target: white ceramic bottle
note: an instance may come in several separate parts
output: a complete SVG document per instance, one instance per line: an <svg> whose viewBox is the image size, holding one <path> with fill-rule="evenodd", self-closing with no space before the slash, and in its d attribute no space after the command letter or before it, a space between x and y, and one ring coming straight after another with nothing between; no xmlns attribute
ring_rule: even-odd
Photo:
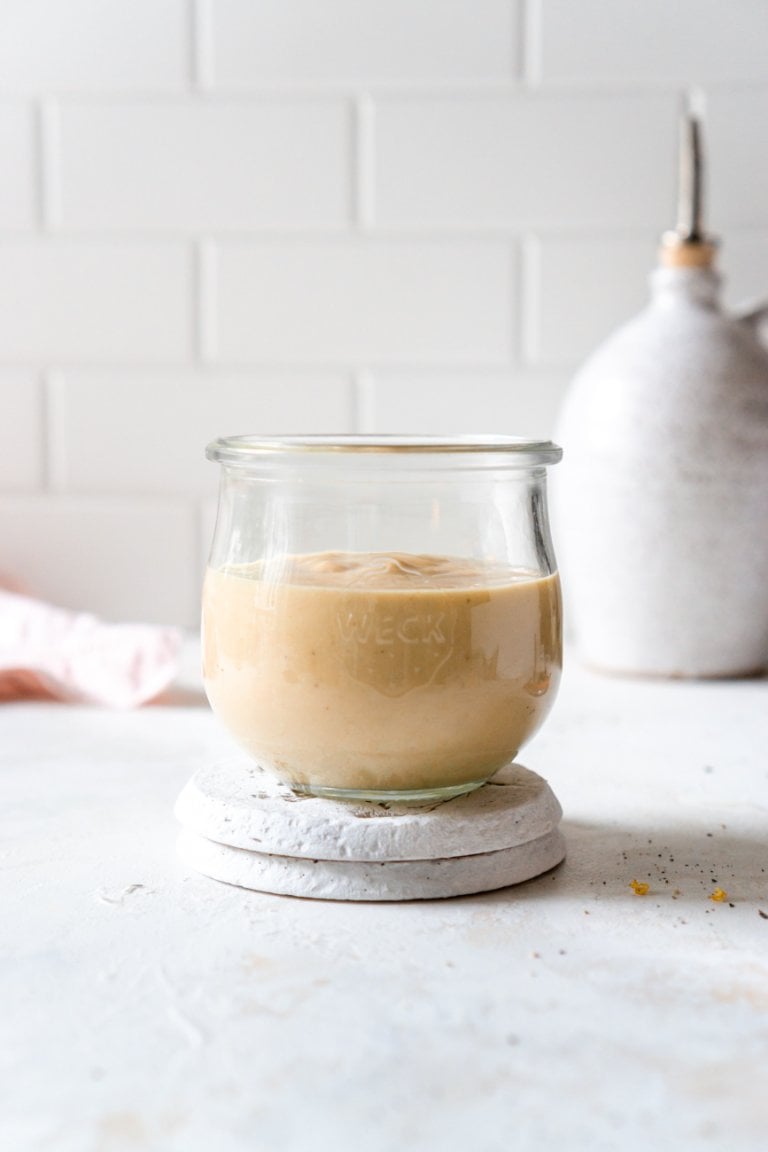
<svg viewBox="0 0 768 1152"><path fill-rule="evenodd" d="M660 266L651 276L652 298L646 309L607 340L585 364L572 383L563 408L557 436L565 455L552 500L566 598L580 655L587 664L609 671L672 677L746 676L768 666L768 356L755 331L766 310L739 318L724 315L718 301L720 279L713 267L715 244L703 234L700 136L696 118L687 116L682 137L678 228L661 239Z"/></svg>

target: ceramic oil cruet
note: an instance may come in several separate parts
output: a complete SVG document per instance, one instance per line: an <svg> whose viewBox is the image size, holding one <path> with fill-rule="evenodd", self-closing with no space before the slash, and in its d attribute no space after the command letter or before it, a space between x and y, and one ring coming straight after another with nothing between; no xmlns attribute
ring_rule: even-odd
<svg viewBox="0 0 768 1152"><path fill-rule="evenodd" d="M563 406L557 438L564 448L564 464L552 497L567 601L580 654L587 664L609 671L675 677L713 677L751 674L768 666L768 353L756 337L766 308L738 318L724 315L718 301L720 278L714 269L715 243L703 230L701 141L699 121L690 113L682 121L678 227L663 236L649 306L599 347L575 377Z"/></svg>

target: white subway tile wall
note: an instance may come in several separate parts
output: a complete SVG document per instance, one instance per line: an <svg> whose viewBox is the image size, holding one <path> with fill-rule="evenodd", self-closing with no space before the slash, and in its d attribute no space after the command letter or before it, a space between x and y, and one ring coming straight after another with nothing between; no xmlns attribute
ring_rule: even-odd
<svg viewBox="0 0 768 1152"><path fill-rule="evenodd" d="M30 105L22 102L0 104L0 156L2 160L2 178L0 182L0 236L5 229L30 229L35 227L37 212L37 194L34 169L34 110Z"/></svg>
<svg viewBox="0 0 768 1152"><path fill-rule="evenodd" d="M54 500L41 496L0 497L0 536L3 552L3 571L14 577L28 592L76 609L96 612L105 616L159 622L175 621L192 624L198 617L199 560L194 509L187 500L131 499L124 497L64 497Z"/></svg>
<svg viewBox="0 0 768 1152"><path fill-rule="evenodd" d="M537 73L545 82L578 83L586 79L614 84L766 83L766 6L759 0L642 0L533 0L539 23Z"/></svg>
<svg viewBox="0 0 768 1152"><path fill-rule="evenodd" d="M203 460L204 443L222 433L335 431L553 433L562 393L579 362L609 332L642 305L658 233L674 221L675 124L685 90L702 88L708 115L712 228L721 233L728 303L768 296L768 5L762 0L578 0L45 0L0 0L0 568L42 595L116 619L141 618L197 626L200 576L215 514L216 468Z"/></svg>
<svg viewBox="0 0 768 1152"><path fill-rule="evenodd" d="M654 238L613 237L585 235L543 235L531 238L526 245L526 279L529 305L524 343L525 358L532 364L550 367L559 366L567 367L585 358L606 334L643 307L648 295L648 273L655 260Z"/></svg>
<svg viewBox="0 0 768 1152"><path fill-rule="evenodd" d="M536 437L553 427L562 391L562 377L549 373L472 370L393 371L384 369L367 375L371 385L369 412L361 423L363 431L397 433L404 428L428 429L435 434L445 435L483 433L500 426L514 430L515 434Z"/></svg>
<svg viewBox="0 0 768 1152"><path fill-rule="evenodd" d="M351 103L342 99L267 99L260 103L162 101L159 97L150 103L61 104L53 130L59 161L58 202L51 205L54 222L67 229L194 231L198 230L236 231L267 228L334 228L349 224L351 209Z"/></svg>
<svg viewBox="0 0 768 1152"><path fill-rule="evenodd" d="M0 0L0 91L33 93L94 92L138 91L151 94L185 89L189 76L188 0Z"/></svg>
<svg viewBox="0 0 768 1152"><path fill-rule="evenodd" d="M53 372L47 382L52 449L50 455L50 486L56 493L209 496L217 490L217 470L204 459L203 446L214 437L237 434L247 427L267 434L283 432L301 424L327 433L352 431L353 379L343 373L295 371L206 373L200 370L101 370Z"/></svg>
<svg viewBox="0 0 768 1152"><path fill-rule="evenodd" d="M182 245L162 240L157 242L95 239L85 235L76 240L40 235L0 237L0 362L20 361L44 367L63 363L180 362L191 355L193 344L194 263L192 253Z"/></svg>
<svg viewBox="0 0 768 1152"><path fill-rule="evenodd" d="M711 185L711 203L713 219L722 226L765 228L768 202L768 164L766 160L766 126L768 122L768 86L762 89L718 90L713 92L709 100L709 136L713 155L717 157L717 167L713 170ZM768 37L763 37L762 47L764 54L766 78L768 83ZM735 179L737 173L743 174L741 179ZM752 162L756 154L759 162Z"/></svg>
<svg viewBox="0 0 768 1152"><path fill-rule="evenodd" d="M345 84L507 81L520 70L520 0L306 0L201 0L205 42L201 47L201 58L208 63L203 75L211 88L254 89L266 83Z"/></svg>
<svg viewBox="0 0 768 1152"><path fill-rule="evenodd" d="M301 242L223 243L213 253L212 278L216 288L211 317L212 333L206 347L210 361L236 363L274 361L339 365L465 363L483 365L508 365L513 353L514 257L511 245L503 241L370 239L354 237L331 241L305 239Z"/></svg>
<svg viewBox="0 0 768 1152"><path fill-rule="evenodd" d="M383 96L376 111L376 215L382 225L427 228L643 227L661 219L673 199L674 177L673 155L678 103L673 93L613 93L610 99L599 93L577 91L566 94L546 92L464 96Z"/></svg>
<svg viewBox="0 0 768 1152"><path fill-rule="evenodd" d="M45 474L44 461L45 450L43 420L42 382L38 374L28 369L0 368L0 489L0 493L37 492L43 488ZM0 575L7 571L11 561L5 559L5 547L0 542Z"/></svg>

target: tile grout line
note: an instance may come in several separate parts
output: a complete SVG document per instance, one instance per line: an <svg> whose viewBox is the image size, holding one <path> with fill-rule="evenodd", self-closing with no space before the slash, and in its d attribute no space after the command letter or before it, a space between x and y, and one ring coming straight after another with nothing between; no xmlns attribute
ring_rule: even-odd
<svg viewBox="0 0 768 1152"><path fill-rule="evenodd" d="M192 540L194 552L192 570L199 574L200 580L204 579L207 554L211 545L211 541L204 538L203 522L204 514L204 501L201 497L193 502L192 508L193 520ZM200 623L200 610L199 597L195 597L193 612L190 618L195 622L187 626L193 630L199 629Z"/></svg>
<svg viewBox="0 0 768 1152"><path fill-rule="evenodd" d="M64 442L57 425L60 425L56 396L57 384L55 371L47 368L40 371L41 397L41 423L40 430L42 454L42 492L47 495L56 495L62 492L62 480L66 473L66 463Z"/></svg>
<svg viewBox="0 0 768 1152"><path fill-rule="evenodd" d="M518 57L521 76L508 79L393 80L356 83L352 80L265 83L248 86L230 86L223 82L216 83L211 45L197 31L187 54L187 84L193 78L198 86L179 89L165 87L107 90L69 88L42 94L24 90L10 91L1 97L4 104L26 99L54 99L63 104L93 107L129 104L143 106L185 104L194 105L201 94L212 104L235 105L269 102L305 102L356 99L363 95L375 102L379 99L406 100L481 100L495 97L502 99L531 95L527 88L535 88L548 96L565 98L596 97L605 98L667 96L674 97L691 87L720 95L765 95L768 90L768 80L711 79L692 85L677 77L618 80L610 78L576 77L544 79L540 28L526 19L518 22L522 44ZM537 0L529 0L538 14ZM202 17L202 30L207 25Z"/></svg>
<svg viewBox="0 0 768 1152"><path fill-rule="evenodd" d="M538 361L538 346L536 318L541 301L540 282L540 255L538 237L533 234L528 234L520 239L520 285L518 319L520 330L518 361L521 368L535 368L540 365Z"/></svg>
<svg viewBox="0 0 768 1152"><path fill-rule="evenodd" d="M520 240L533 231L549 240L579 243L603 242L608 243L646 242L660 233L669 222L668 212L653 220L630 225L592 224L559 225L529 219L503 225L457 223L434 226L421 224L376 226L375 232L380 238L394 244L412 244L456 246L477 242L481 244ZM200 242L250 246L283 244L296 246L306 243L343 244L354 239L358 230L345 226L325 230L318 228L289 230L265 226L257 230L226 231L202 226L199 230L141 229L62 227L57 219L53 231L56 236L76 244L111 246L117 244L142 247L159 246L168 247ZM730 224L726 218L721 218L719 231L727 229L728 236L746 240L768 238L768 227L760 224ZM2 241L32 241L38 233L47 230L16 226L2 229Z"/></svg>
<svg viewBox="0 0 768 1152"><path fill-rule="evenodd" d="M395 243L460 244L468 241L521 240L532 231L549 239L580 242L608 242L647 241L649 237L655 238L669 221L662 216L656 221L622 225L586 223L566 224L528 219L506 224L474 224L462 222L433 225L423 223L378 225L375 232L382 238ZM347 241L356 235L348 226L293 228L263 226L251 229L227 230L214 228L174 230L168 228L72 227L61 228L56 220L56 234L76 243L143 245L182 245L186 242L198 242L254 245L278 243L295 244L318 241ZM724 218L720 225L728 230L728 235L743 239L768 239L768 226L761 224L731 224ZM29 228L17 226L2 229L2 240L31 240L35 234Z"/></svg>
<svg viewBox="0 0 768 1152"><path fill-rule="evenodd" d="M212 370L245 376L251 373L289 376L297 372L326 376L330 375L343 376L349 373L349 358L326 360L253 357L249 359L225 358L210 366ZM130 362L119 359L88 360L79 357L59 361L54 371L99 374L118 372L128 375L154 374L185 375L199 367L198 362L190 358L169 360L139 359ZM475 359L461 360L437 358L425 361L410 359L395 360L372 358L366 371L391 373L446 373L505 372L508 368L508 361ZM43 372L47 370L41 358L11 358L0 361L0 374L7 371ZM575 366L571 361L551 367L570 368Z"/></svg>
<svg viewBox="0 0 768 1152"><path fill-rule="evenodd" d="M216 251L213 243L205 237L201 237L195 242L194 281L194 297L195 305L193 311L194 339L193 358L198 365L208 366L215 362L218 342L218 336L216 320L217 273Z"/></svg>
<svg viewBox="0 0 768 1152"><path fill-rule="evenodd" d="M542 78L541 57L542 40L541 29L542 17L541 0L521 0L520 19L520 28L521 78L525 88L540 87Z"/></svg>
<svg viewBox="0 0 768 1152"><path fill-rule="evenodd" d="M37 208L38 228L41 233L48 233L60 225L61 205L60 164L61 160L60 121L56 104L43 97L36 106L37 164Z"/></svg>
<svg viewBox="0 0 768 1152"><path fill-rule="evenodd" d="M188 77L192 95L208 94L213 86L214 77L213 40L213 25L211 8L207 0L191 0L188 11L187 26L188 48Z"/></svg>
<svg viewBox="0 0 768 1152"><path fill-rule="evenodd" d="M521 366L524 335L524 315L525 311L524 296L523 247L522 238L517 237L510 239L509 250L511 299L512 303L510 309L510 369L513 373Z"/></svg>
<svg viewBox="0 0 768 1152"><path fill-rule="evenodd" d="M376 178L375 149L375 105L373 99L366 92L356 98L354 106L354 136L352 174L353 188L353 219L359 230L366 231L375 226L375 182Z"/></svg>
<svg viewBox="0 0 768 1152"><path fill-rule="evenodd" d="M372 374L368 369L359 369L353 373L353 431L359 434L372 433L375 429L375 386Z"/></svg>

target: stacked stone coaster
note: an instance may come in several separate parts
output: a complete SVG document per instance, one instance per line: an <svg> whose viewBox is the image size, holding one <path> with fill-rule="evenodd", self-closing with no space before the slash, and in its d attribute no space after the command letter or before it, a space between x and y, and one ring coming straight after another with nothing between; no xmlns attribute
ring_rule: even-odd
<svg viewBox="0 0 768 1152"><path fill-rule="evenodd" d="M296 794L254 764L239 760L201 769L186 786L177 800L176 815L183 827L177 847L182 860L196 870L218 880L259 891L311 898L365 901L389 901L449 897L497 889L529 880L563 861L566 846L558 827L562 809L545 780L517 763L506 767L480 789L454 799L407 804L337 801Z"/></svg>

